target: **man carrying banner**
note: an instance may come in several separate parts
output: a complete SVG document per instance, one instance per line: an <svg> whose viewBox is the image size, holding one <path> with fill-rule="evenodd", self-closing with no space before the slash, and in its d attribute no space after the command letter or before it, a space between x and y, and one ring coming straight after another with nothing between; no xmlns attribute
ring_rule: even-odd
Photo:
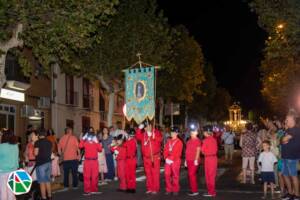
<svg viewBox="0 0 300 200"><path fill-rule="evenodd" d="M139 127L136 132L136 139L141 142L143 159L144 163L144 167L146 176L146 186L147 190L146 194L156 194L159 192L160 186L160 154L162 138L162 135L160 131L152 127L152 126L147 120L144 124L140 124Z"/></svg>

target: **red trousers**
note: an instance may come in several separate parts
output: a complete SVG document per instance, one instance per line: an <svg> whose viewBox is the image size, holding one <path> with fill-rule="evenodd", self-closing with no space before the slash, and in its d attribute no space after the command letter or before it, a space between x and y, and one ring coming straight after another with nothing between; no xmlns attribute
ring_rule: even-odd
<svg viewBox="0 0 300 200"><path fill-rule="evenodd" d="M93 192L97 192L98 190L99 169L98 160L85 160L84 163L83 171L84 183L84 192L88 193Z"/></svg>
<svg viewBox="0 0 300 200"><path fill-rule="evenodd" d="M212 195L216 195L215 186L215 182L217 171L217 157L215 156L207 156L209 157L205 157L205 176L206 182L208 193Z"/></svg>
<svg viewBox="0 0 300 200"><path fill-rule="evenodd" d="M127 188L126 179L126 161L125 159L123 160L117 160L117 173L119 180L119 189L124 190L128 189Z"/></svg>
<svg viewBox="0 0 300 200"><path fill-rule="evenodd" d="M180 187L179 184L180 172L180 168L181 160L175 160L173 164L169 165L170 164L165 164L165 173L166 191L169 192L179 192Z"/></svg>
<svg viewBox="0 0 300 200"><path fill-rule="evenodd" d="M159 156L155 156L154 158L154 162L152 164L151 158L147 157L145 157L143 158L145 171L146 177L146 185L147 191L155 192L159 192L160 188L160 158Z"/></svg>
<svg viewBox="0 0 300 200"><path fill-rule="evenodd" d="M126 160L126 177L127 185L127 189L136 189L136 165L137 161L136 158L129 158L127 159Z"/></svg>
<svg viewBox="0 0 300 200"><path fill-rule="evenodd" d="M189 183L191 192L195 193L198 192L197 174L197 173L199 166L200 165L196 166L194 164L194 160L190 161L187 160L188 175L189 179Z"/></svg>

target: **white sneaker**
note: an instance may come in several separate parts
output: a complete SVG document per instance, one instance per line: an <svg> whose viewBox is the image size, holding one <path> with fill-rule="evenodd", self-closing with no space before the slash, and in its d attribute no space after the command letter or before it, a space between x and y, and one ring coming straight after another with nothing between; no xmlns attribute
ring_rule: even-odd
<svg viewBox="0 0 300 200"><path fill-rule="evenodd" d="M204 196L202 197L215 197L215 195L213 195L207 193L202 195Z"/></svg>
<svg viewBox="0 0 300 200"><path fill-rule="evenodd" d="M102 192L98 192L100 191L96 192L91 192L92 195L97 195L102 194Z"/></svg>
<svg viewBox="0 0 300 200"><path fill-rule="evenodd" d="M187 194L189 195L187 196L195 196L199 195L199 192L193 192L195 193L191 192Z"/></svg>
<svg viewBox="0 0 300 200"><path fill-rule="evenodd" d="M146 194L151 194L153 192L151 191L146 191Z"/></svg>

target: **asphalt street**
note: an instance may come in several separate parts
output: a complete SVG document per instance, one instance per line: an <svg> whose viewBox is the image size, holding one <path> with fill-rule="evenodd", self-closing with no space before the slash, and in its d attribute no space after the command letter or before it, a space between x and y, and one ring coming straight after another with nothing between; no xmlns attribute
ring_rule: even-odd
<svg viewBox="0 0 300 200"><path fill-rule="evenodd" d="M200 195L193 197L189 197L186 192L189 192L188 184L187 173L186 169L182 168L180 182L181 188L180 192L178 196L169 196L165 195L164 182L164 178L163 167L161 170L161 192L156 195L149 195L145 194L145 178L144 173L142 167L137 170L137 194L130 194L117 192L118 182L116 181L111 182L107 185L99 186L99 190L102 194L90 196L83 196L83 187L81 183L79 189L75 190L70 189L69 191L61 192L57 191L54 195L54 200L79 200L84 199L88 200L90 199L127 200L157 200L162 199L166 200L171 199L182 199L190 200L197 199L207 199L201 195L206 192L203 167L201 167L198 174L199 180L199 189ZM222 158L219 159L219 165L217 183L217 197L213 199L222 200L252 200L261 199L262 193L262 189L261 184L257 181L255 185L249 184L241 184L239 180L241 169L241 158L238 151L233 164L226 164Z"/></svg>

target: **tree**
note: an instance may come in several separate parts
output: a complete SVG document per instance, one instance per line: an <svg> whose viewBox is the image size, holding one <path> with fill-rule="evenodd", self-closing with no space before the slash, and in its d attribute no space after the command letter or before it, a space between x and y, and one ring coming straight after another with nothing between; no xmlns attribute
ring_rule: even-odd
<svg viewBox="0 0 300 200"><path fill-rule="evenodd" d="M83 52L91 51L91 47L96 43L100 43L102 38L101 29L109 24L111 16L115 14L115 6L119 0L106 0L102 1L94 0L90 0L89 2L73 0L49 1L42 1L44 2L30 0L26 1L8 0L1 0L0 5L0 49L2 54L0 60L0 87L5 83L4 65L7 52L12 48L24 45L27 48L32 49L33 54L42 66L45 73L49 73L51 69L52 64L58 64L63 72L77 75L81 75L93 69L82 65L80 61L86 58L81 56ZM24 72L29 73L32 71L31 66L27 64L22 56L21 50L17 51Z"/></svg>
<svg viewBox="0 0 300 200"><path fill-rule="evenodd" d="M299 95L300 77L299 79L300 71L300 61L299 57L300 53L300 2L297 0L254 0L249 3L251 8L257 13L259 25L270 35L266 41L266 45L264 51L264 58L261 64L262 82L263 86L262 93L270 103L273 110L283 114L288 108L288 107L295 106L296 102L295 99Z"/></svg>
<svg viewBox="0 0 300 200"><path fill-rule="evenodd" d="M84 60L86 66L95 66L92 68L96 69L95 74L101 74L97 78L100 80L102 85L109 94L109 102L108 125L111 125L111 121L113 112L114 100L115 93L116 93L123 89L121 84L112 84L117 80L122 80L123 75L121 71L135 63L139 59L135 56L139 51L142 55L142 60L154 65L159 65L163 67L168 67L168 58L171 51L172 37L172 31L163 15L162 11L158 10L155 0L122 0L117 10L118 15L114 16L109 26L101 31L102 39L101 44L95 44L93 48L94 52L89 52L85 55L90 59Z"/></svg>
<svg viewBox="0 0 300 200"><path fill-rule="evenodd" d="M192 103L195 95L199 95L203 94L202 89L202 85L205 80L205 76L203 71L204 63L204 58L201 47L195 39L191 36L189 34L187 30L184 26L179 26L175 28L174 41L172 49L172 53L169 60L170 62L169 67L163 69L159 71L158 76L157 96L159 97L160 110L159 121L162 126L163 110L163 106L166 100L174 102L179 102L187 108L188 108L188 104Z"/></svg>
<svg viewBox="0 0 300 200"><path fill-rule="evenodd" d="M211 63L205 63L204 68L205 81L202 85L201 87L203 92L203 94L198 94L194 95L194 101L190 104L189 105L189 115L193 118L199 119L199 121L202 117L207 119L210 111L210 108L216 94L217 86L217 82L215 76L214 77L213 67Z"/></svg>

